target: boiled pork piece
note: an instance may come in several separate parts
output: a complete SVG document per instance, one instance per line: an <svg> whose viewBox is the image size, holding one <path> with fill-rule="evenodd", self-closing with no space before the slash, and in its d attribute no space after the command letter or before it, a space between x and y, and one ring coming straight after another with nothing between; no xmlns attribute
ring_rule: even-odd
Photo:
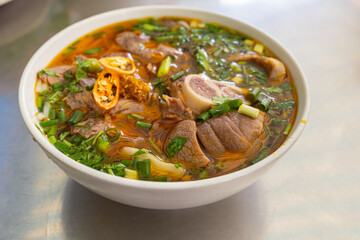
<svg viewBox="0 0 360 240"><path fill-rule="evenodd" d="M164 95L164 99L167 101L161 103L160 108L161 106L162 116L164 118L170 119L172 118L189 119L193 119L192 111L188 108L184 106L183 102L178 98L171 97Z"/></svg>
<svg viewBox="0 0 360 240"><path fill-rule="evenodd" d="M250 143L251 142L258 138L261 133L262 133L264 125L264 116L260 113L256 119L252 118L242 114L240 114L237 112L229 112L227 115L235 124L240 130L247 139Z"/></svg>
<svg viewBox="0 0 360 240"><path fill-rule="evenodd" d="M196 125L195 121L189 120L183 120L176 124L171 131L164 143L165 149L172 139L176 137L183 137L188 139L185 144L181 149L173 158L177 158L181 162L185 163L185 165L195 168L205 167L209 164L210 160L205 156L200 147L197 140L196 135Z"/></svg>
<svg viewBox="0 0 360 240"><path fill-rule="evenodd" d="M47 84L52 85L59 82L63 83L66 81L64 77L64 75L67 71L68 72L70 73L75 72L76 67L75 67L72 65L64 65L62 66L58 66L51 68L46 69L49 70L50 70L59 75L57 76L53 76L46 74L39 75L39 79L40 79L44 82L49 83Z"/></svg>
<svg viewBox="0 0 360 240"><path fill-rule="evenodd" d="M113 126L109 123L99 118L89 118L77 124L80 125L85 125L89 127L74 127L73 132L74 133L78 134L86 138L88 138L92 137L96 135L101 131L105 131L107 129L112 127Z"/></svg>
<svg viewBox="0 0 360 240"><path fill-rule="evenodd" d="M241 114L235 111L234 111L215 117L211 118L197 126L197 135L204 148L210 153L221 153L226 150L235 151L246 151L259 137L263 133L264 129L263 125L265 120L263 115L259 114L258 118L254 119Z"/></svg>
<svg viewBox="0 0 360 240"><path fill-rule="evenodd" d="M230 56L229 56L227 60L232 61L250 61L261 66L262 67L267 71L269 80L277 83L281 83L285 80L286 74L286 69L283 63L277 59L269 57L261 56L261 55L245 53L246 54L244 54L237 53Z"/></svg>
<svg viewBox="0 0 360 240"><path fill-rule="evenodd" d="M146 45L146 43L150 41L150 37L143 33L139 35L133 32L122 32L117 35L115 40L118 45L129 52L138 56L145 61L150 62L156 63L160 61L165 57L169 55L181 54L181 52L174 48L159 43L156 47L152 48L144 47L139 47L142 45Z"/></svg>

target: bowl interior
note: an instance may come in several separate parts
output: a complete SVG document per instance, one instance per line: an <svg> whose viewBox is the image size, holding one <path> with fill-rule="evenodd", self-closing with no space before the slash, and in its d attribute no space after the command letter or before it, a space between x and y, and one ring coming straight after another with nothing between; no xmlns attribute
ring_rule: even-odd
<svg viewBox="0 0 360 240"><path fill-rule="evenodd" d="M278 158L289 149L299 136L305 125L309 111L309 93L306 80L304 75L296 61L288 51L276 41L263 32L245 23L216 13L189 8L169 6L146 6L115 10L94 16L74 24L58 33L49 40L36 52L27 65L22 76L19 89L19 104L23 118L30 132L36 140L46 151L51 153L57 160L83 173L93 177L122 184L128 184L141 187L147 186L156 188L193 187L210 184L221 181L225 181L245 175L266 165ZM292 75L298 92L298 111L295 125L291 133L283 145L272 154L258 163L236 172L213 178L192 182L184 182L164 183L136 181L117 177L102 173L81 164L60 153L34 125L39 123L35 116L36 111L34 86L35 86L37 72L46 67L51 60L62 50L69 44L78 38L101 27L118 22L133 19L148 17L160 17L162 16L196 17L206 22L215 22L220 24L240 31L261 41L268 47L286 64Z"/></svg>

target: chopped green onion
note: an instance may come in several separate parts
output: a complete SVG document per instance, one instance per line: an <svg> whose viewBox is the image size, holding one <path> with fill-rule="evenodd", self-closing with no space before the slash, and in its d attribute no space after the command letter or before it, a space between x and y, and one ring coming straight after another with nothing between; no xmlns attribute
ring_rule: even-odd
<svg viewBox="0 0 360 240"><path fill-rule="evenodd" d="M67 48L63 53L63 55L66 55L72 51L76 49L76 47L71 46L67 47Z"/></svg>
<svg viewBox="0 0 360 240"><path fill-rule="evenodd" d="M139 160L139 157L134 157L133 164L134 171L135 170L137 170L137 164Z"/></svg>
<svg viewBox="0 0 360 240"><path fill-rule="evenodd" d="M138 115L134 114L128 114L127 116L129 120L131 118L139 120L143 120L144 118Z"/></svg>
<svg viewBox="0 0 360 240"><path fill-rule="evenodd" d="M157 77L162 77L168 74L169 70L170 70L171 60L170 56L167 57L162 61L158 70Z"/></svg>
<svg viewBox="0 0 360 240"><path fill-rule="evenodd" d="M179 163L176 163L174 164L175 168L179 168L183 166L183 164L178 162Z"/></svg>
<svg viewBox="0 0 360 240"><path fill-rule="evenodd" d="M89 128L89 126L88 125L76 124L72 126L75 127L84 127Z"/></svg>
<svg viewBox="0 0 360 240"><path fill-rule="evenodd" d="M218 57L219 56L223 49L224 48L220 47L213 53L213 56Z"/></svg>
<svg viewBox="0 0 360 240"><path fill-rule="evenodd" d="M208 173L207 170L202 171L199 175L199 178L202 179L203 179L207 178Z"/></svg>
<svg viewBox="0 0 360 240"><path fill-rule="evenodd" d="M272 136L271 132L267 124L264 124L265 128L265 130L268 136Z"/></svg>
<svg viewBox="0 0 360 240"><path fill-rule="evenodd" d="M225 113L231 110L230 109L230 108L227 102L225 102L210 109L209 111L212 116L217 116Z"/></svg>
<svg viewBox="0 0 360 240"><path fill-rule="evenodd" d="M42 97L38 96L37 99L37 107L38 107L41 112L42 110L44 99L44 97Z"/></svg>
<svg viewBox="0 0 360 240"><path fill-rule="evenodd" d="M164 81L163 80L162 78L156 78L154 82L152 82L152 86L156 86Z"/></svg>
<svg viewBox="0 0 360 240"><path fill-rule="evenodd" d="M236 62L232 62L229 66L234 72L241 72L241 68Z"/></svg>
<svg viewBox="0 0 360 240"><path fill-rule="evenodd" d="M151 32L155 30L157 28L155 26L147 23L143 24L142 28L145 30L150 31Z"/></svg>
<svg viewBox="0 0 360 240"><path fill-rule="evenodd" d="M158 182L168 182L169 181L168 177L161 177L157 178L153 178L147 179L146 180Z"/></svg>
<svg viewBox="0 0 360 240"><path fill-rule="evenodd" d="M50 108L49 115L50 119L53 120L56 118L56 113L54 108L52 108L51 110Z"/></svg>
<svg viewBox="0 0 360 240"><path fill-rule="evenodd" d="M263 151L262 151L260 155L257 155L259 156L255 158L252 162L252 164L254 164L260 161L265 158L268 154L268 149L266 146Z"/></svg>
<svg viewBox="0 0 360 240"><path fill-rule="evenodd" d="M53 92L60 91L64 88L63 83L59 82L52 85Z"/></svg>
<svg viewBox="0 0 360 240"><path fill-rule="evenodd" d="M175 81L184 75L184 72L179 72L175 74L170 77L171 82L172 81Z"/></svg>
<svg viewBox="0 0 360 240"><path fill-rule="evenodd" d="M171 35L167 36L161 36L153 38L155 39L155 41L161 42L165 41L169 41L173 39L175 37Z"/></svg>
<svg viewBox="0 0 360 240"><path fill-rule="evenodd" d="M235 100L230 100L228 101L228 105L233 109L238 109L243 102L241 99L233 99Z"/></svg>
<svg viewBox="0 0 360 240"><path fill-rule="evenodd" d="M128 160L121 160L121 163L125 165L127 167L131 167L131 166L133 162L134 161Z"/></svg>
<svg viewBox="0 0 360 240"><path fill-rule="evenodd" d="M102 48L98 47L97 48L85 50L83 53L86 54L93 54L101 51L101 49Z"/></svg>
<svg viewBox="0 0 360 240"><path fill-rule="evenodd" d="M84 88L88 91L89 91L93 90L94 86L94 84L90 85L89 85Z"/></svg>
<svg viewBox="0 0 360 240"><path fill-rule="evenodd" d="M291 129L291 125L290 124L288 125L287 126L283 133L284 135L288 135Z"/></svg>
<svg viewBox="0 0 360 240"><path fill-rule="evenodd" d="M174 137L169 143L166 148L166 153L170 158L175 156L182 148L184 146L188 139L183 137Z"/></svg>
<svg viewBox="0 0 360 240"><path fill-rule="evenodd" d="M71 149L71 147L70 147L64 143L58 140L54 143L54 146L60 151L65 154L68 154Z"/></svg>
<svg viewBox="0 0 360 240"><path fill-rule="evenodd" d="M77 40L70 45L74 46L80 42L80 40Z"/></svg>
<svg viewBox="0 0 360 240"><path fill-rule="evenodd" d="M272 118L270 121L270 124L279 125L286 125L287 123L287 121L283 119L276 118Z"/></svg>
<svg viewBox="0 0 360 240"><path fill-rule="evenodd" d="M106 153L110 147L110 143L109 142L106 134L101 134L98 138L96 144L97 147L99 151Z"/></svg>
<svg viewBox="0 0 360 240"><path fill-rule="evenodd" d="M139 177L143 178L150 177L151 171L151 161L148 159L144 159L146 160L138 161L136 165L137 165L137 170L139 174Z"/></svg>
<svg viewBox="0 0 360 240"><path fill-rule="evenodd" d="M162 152L160 149L151 138L152 137L148 138L149 141L153 147L155 149L157 153L161 154Z"/></svg>
<svg viewBox="0 0 360 240"><path fill-rule="evenodd" d="M259 110L250 106L243 104L239 107L238 112L240 113L250 117L254 118L254 119L258 117L259 113Z"/></svg>
<svg viewBox="0 0 360 240"><path fill-rule="evenodd" d="M116 132L116 136L114 138L110 139L110 142L112 142L116 140L120 137L120 133L119 132L116 128L112 127L113 128L107 128L109 129L105 130L105 132L108 136L107 132L108 134L108 131L114 130Z"/></svg>
<svg viewBox="0 0 360 240"><path fill-rule="evenodd" d="M50 127L48 133L47 134L48 136L52 136L56 135L57 129L57 125L54 125Z"/></svg>
<svg viewBox="0 0 360 240"><path fill-rule="evenodd" d="M267 112L269 110L272 103L272 99L268 97L265 95L259 95L258 99L259 103L259 106L260 110Z"/></svg>
<svg viewBox="0 0 360 240"><path fill-rule="evenodd" d="M57 140L55 136L53 135L49 136L48 135L48 139L51 144L54 144Z"/></svg>
<svg viewBox="0 0 360 240"><path fill-rule="evenodd" d="M39 76L43 75L44 74L51 76L59 77L59 74L50 69L44 69L39 72Z"/></svg>
<svg viewBox="0 0 360 240"><path fill-rule="evenodd" d="M281 94L283 91L283 89L279 87L275 86L270 86L272 87L263 88L262 90L268 93Z"/></svg>
<svg viewBox="0 0 360 240"><path fill-rule="evenodd" d="M205 111L207 112L203 112L196 118L203 121L205 121L211 117L211 115L209 111Z"/></svg>
<svg viewBox="0 0 360 240"><path fill-rule="evenodd" d="M57 119L53 119L55 120L50 120L43 122L40 123L40 126L44 128L44 127L48 127L58 124L59 120Z"/></svg>
<svg viewBox="0 0 360 240"><path fill-rule="evenodd" d="M216 104L221 104L230 100L231 100L231 98L227 96L217 96L212 98L212 102Z"/></svg>
<svg viewBox="0 0 360 240"><path fill-rule="evenodd" d="M138 121L134 124L137 126L144 128L151 129L152 125L152 124L139 121Z"/></svg>
<svg viewBox="0 0 360 240"><path fill-rule="evenodd" d="M259 95L261 91L258 87L254 87L250 92L248 92L246 96L249 101L254 102L257 100Z"/></svg>
<svg viewBox="0 0 360 240"><path fill-rule="evenodd" d="M60 110L57 114L58 120L59 118L59 123L65 123L67 120L66 114L64 110Z"/></svg>
<svg viewBox="0 0 360 240"><path fill-rule="evenodd" d="M143 148L144 149L140 149L133 154L132 156L138 156L144 154L149 153L149 151L148 150Z"/></svg>
<svg viewBox="0 0 360 240"><path fill-rule="evenodd" d="M106 33L102 31L97 33L92 34L92 36L94 39L98 39L103 35Z"/></svg>
<svg viewBox="0 0 360 240"><path fill-rule="evenodd" d="M78 110L74 112L71 116L69 120L69 123L76 124L80 122L83 118L84 114L81 110Z"/></svg>

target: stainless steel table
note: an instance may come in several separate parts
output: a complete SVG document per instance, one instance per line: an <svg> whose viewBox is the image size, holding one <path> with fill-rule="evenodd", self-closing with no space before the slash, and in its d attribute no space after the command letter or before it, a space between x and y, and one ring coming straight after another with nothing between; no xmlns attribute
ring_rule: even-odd
<svg viewBox="0 0 360 240"><path fill-rule="evenodd" d="M229 0L207 1L180 0L156 1L137 0L127 1L112 0L92 1L77 1L15 0L0 9L0 239L327 239L360 239L360 106L359 102L360 74L360 2L356 0L307 0L297 1L275 0L270 1L252 0ZM134 208L114 202L94 194L76 183L51 162L32 139L23 122L18 107L17 94L18 84L22 71L32 54L52 35L69 25L91 15L116 8L154 3L159 4L176 4L212 10L243 20L267 32L286 46L300 62L308 78L311 90L312 112L302 137L274 168L258 182L234 196L222 201L206 206L191 209L171 211L159 211Z"/></svg>

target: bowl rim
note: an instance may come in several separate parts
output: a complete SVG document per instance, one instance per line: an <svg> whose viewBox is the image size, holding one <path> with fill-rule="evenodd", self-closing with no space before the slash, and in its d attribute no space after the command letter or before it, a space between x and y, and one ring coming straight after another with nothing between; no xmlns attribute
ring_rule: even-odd
<svg viewBox="0 0 360 240"><path fill-rule="evenodd" d="M217 12L190 7L167 5L149 5L145 6L140 6L116 9L91 16L68 26L50 38L36 51L27 64L22 74L19 87L18 98L21 114L27 127L34 139L42 148L64 164L73 169L92 178L121 186L143 189L171 190L195 188L205 187L234 180L250 173L255 172L281 157L298 139L305 126L310 110L310 95L307 80L299 64L292 54L278 41L262 30L246 23L238 19L226 16ZM113 14L120 14L127 11L155 10L160 9L175 9L181 11L187 11L200 12L204 14L215 16L218 18L234 21L245 26L262 35L277 45L287 56L294 64L298 71L298 73L304 88L303 98L304 102L302 115L298 112L295 121L300 121L297 127L293 129L282 145L271 154L257 163L231 173L207 179L189 181L175 182L157 182L129 179L115 176L101 172L78 162L58 151L36 127L34 123L29 109L27 108L25 96L27 91L25 88L25 81L28 80L30 68L36 60L42 51L52 45L53 42L67 34L71 30L87 24L92 21L106 17ZM90 31L96 30L96 27Z"/></svg>

